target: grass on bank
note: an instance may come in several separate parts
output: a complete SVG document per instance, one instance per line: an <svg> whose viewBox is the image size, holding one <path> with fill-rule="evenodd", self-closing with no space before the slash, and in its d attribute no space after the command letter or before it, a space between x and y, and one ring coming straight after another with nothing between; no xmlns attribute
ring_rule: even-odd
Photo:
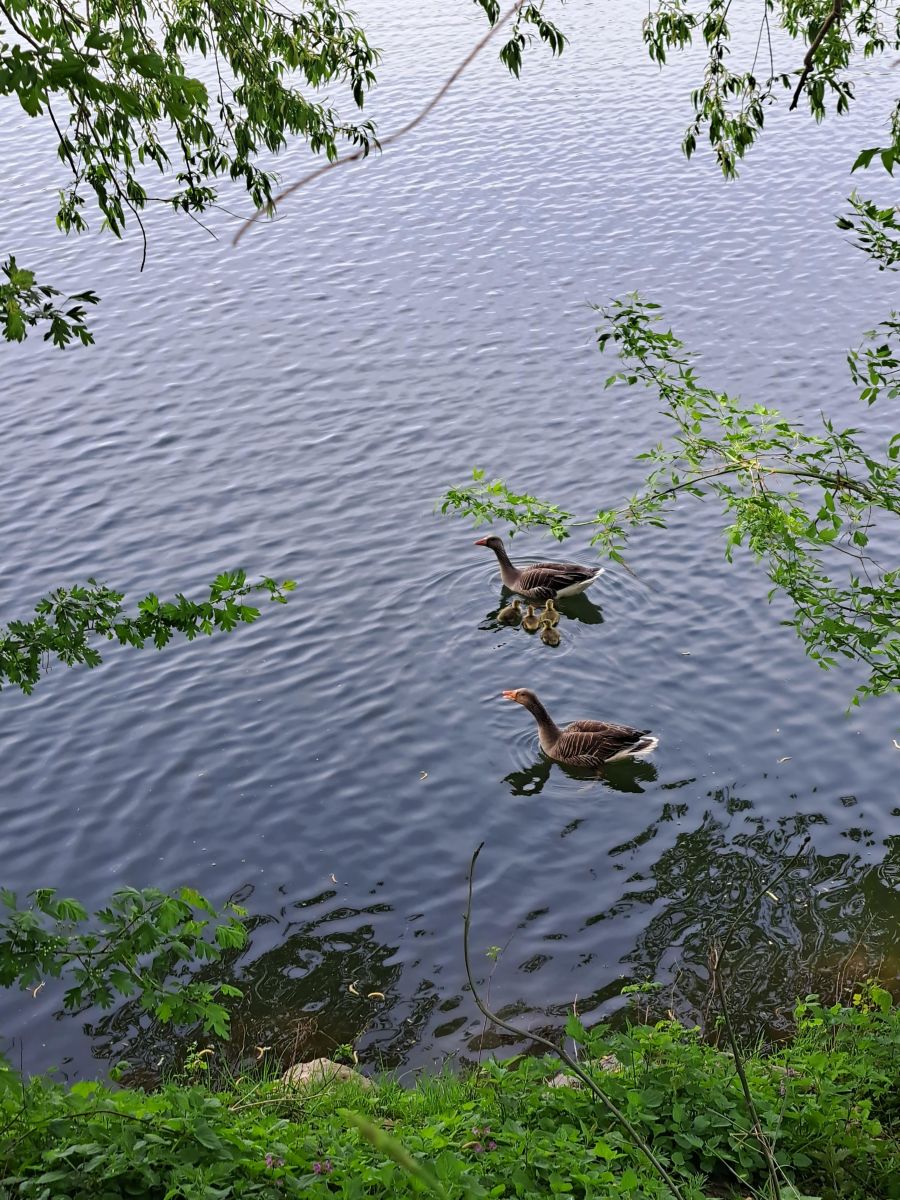
<svg viewBox="0 0 900 1200"><path fill-rule="evenodd" d="M305 1093L286 1093L276 1080L241 1078L212 1088L195 1058L193 1072L150 1093L83 1082L68 1087L40 1078L25 1083L10 1069L0 1076L0 1198L27 1197L42 1200L121 1200L138 1197L165 1200L229 1200L233 1197L407 1197L429 1190L448 1197L662 1198L672 1193L588 1091L547 1085L560 1066L549 1058L487 1064L473 1074L422 1076L409 1090L386 1078L369 1092L352 1085L324 1085ZM868 986L847 1007L822 1005L813 997L797 1007L797 1032L791 1043L768 1055L749 1051L744 1064L760 1120L778 1165L783 1200L812 1196L828 1200L898 1200L900 1191L900 1012L883 989ZM668 1021L615 1033L598 1028L586 1034L580 1057L583 1064L614 1055L621 1067L595 1072L604 1089L646 1139L689 1199L769 1195L765 1159L747 1112L732 1056L679 1024ZM360 1131L357 1113L389 1136Z"/></svg>

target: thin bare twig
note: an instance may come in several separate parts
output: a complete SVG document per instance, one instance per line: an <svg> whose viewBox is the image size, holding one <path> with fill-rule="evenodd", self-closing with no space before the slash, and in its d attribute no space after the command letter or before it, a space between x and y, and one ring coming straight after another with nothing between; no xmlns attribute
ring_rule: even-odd
<svg viewBox="0 0 900 1200"><path fill-rule="evenodd" d="M719 945L712 948L710 963L714 989L718 998L736 1069L755 1136L760 1146L767 1165L771 1189L772 1200L781 1200L781 1191L778 1176L778 1169L769 1140L762 1127L745 1072L740 1049L728 1009L720 968L722 960L736 931L751 911L768 892L774 891L775 887L795 865L807 848L810 840L808 834L799 849L779 872L739 910L727 929L724 941Z"/></svg>
<svg viewBox="0 0 900 1200"><path fill-rule="evenodd" d="M49 97L45 101L48 114L57 134L61 148L76 180L76 189L79 179L78 171L67 142L58 123L50 102Z"/></svg>
<svg viewBox="0 0 900 1200"><path fill-rule="evenodd" d="M381 148L394 143L418 126L438 104L465 70L495 35L523 6L526 0L517 0L497 21L462 61L430 100L412 119L399 129L380 141ZM233 239L233 245L237 245L249 228L263 215L270 212L285 199L316 179L337 167L364 157L367 153L368 147L361 147L352 153L315 169L282 191L244 223Z"/></svg>
<svg viewBox="0 0 900 1200"><path fill-rule="evenodd" d="M497 1026L515 1034L518 1038L527 1038L545 1047L571 1069L606 1108L627 1135L642 1152L670 1189L676 1200L684 1200L683 1193L642 1136L608 1096L574 1058L547 1038L533 1032L524 1030L503 1020L489 1009L479 996L471 968L469 952L469 938L471 922L473 886L476 863L484 844L483 841L473 853L469 868L467 902L464 918L463 950L465 971L471 992L476 1005L485 1017Z"/></svg>
<svg viewBox="0 0 900 1200"><path fill-rule="evenodd" d="M762 1128L746 1075L739 1047L728 1009L719 967L721 960L721 948L713 946L711 964L714 986L719 1002L735 1065L756 1139L760 1146L767 1165L772 1195L772 1200L781 1200L781 1192L777 1172L777 1167L769 1140Z"/></svg>

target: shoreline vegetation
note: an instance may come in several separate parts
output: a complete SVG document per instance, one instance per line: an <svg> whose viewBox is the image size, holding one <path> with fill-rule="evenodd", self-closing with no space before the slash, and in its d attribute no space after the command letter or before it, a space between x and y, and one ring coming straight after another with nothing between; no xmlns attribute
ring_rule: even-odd
<svg viewBox="0 0 900 1200"><path fill-rule="evenodd" d="M888 990L871 978L847 993L843 974L833 1003L811 994L794 1005L791 1035L778 1045L740 1037L731 1020L726 976L738 961L737 933L756 921L760 899L793 870L805 844L738 910L720 937L710 942L709 981L715 1008L702 1028L681 1022L661 1003L656 983L630 984L624 1023L585 1028L573 1009L563 1032L571 1051L491 1010L472 968L470 937L474 878L481 847L471 856L462 943L469 994L489 1027L513 1032L548 1054L522 1054L408 1076L362 1076L352 1044L304 1066L299 1042L292 1051L235 1040L231 1010L243 991L215 977L227 974L227 958L248 945L248 914L232 902L218 910L195 890L120 889L95 913L49 889L37 889L21 904L13 892L0 890L0 985L39 992L48 978L63 981L62 1008L76 1013L138 1005L137 1054L147 1020L170 1032L153 1081L125 1060L113 1067L108 1081L58 1082L49 1075L29 1078L0 1061L0 1200L124 1200L135 1197L163 1200L268 1200L301 1192L350 1198L434 1195L449 1200L491 1197L620 1197L629 1200L900 1200L900 1010Z"/></svg>
<svg viewBox="0 0 900 1200"><path fill-rule="evenodd" d="M195 890L119 889L98 913L40 887L21 908L13 892L0 888L0 985L39 992L47 980L66 978L61 1009L78 1014L133 1005L142 1030L154 1020L177 1039L201 1038L153 1087L141 1088L124 1061L106 1082L29 1078L0 1061L0 1200L272 1200L301 1193L348 1198L433 1195L444 1200L553 1196L584 1200L900 1200L900 1011L888 990L870 978L832 1005L811 994L794 1005L791 1035L778 1046L741 1040L731 1021L723 964L751 961L732 935L755 924L756 895L709 946L708 975L717 1014L704 1029L634 1011L623 1028L584 1027L573 1012L564 1029L572 1054L532 1031L531 1043L552 1052L419 1075L409 1087L390 1074L367 1081L342 1064L337 1077L283 1062L264 1045L230 1065L231 1017L242 989L216 978L227 952L242 952L249 936L245 910L230 901L220 913ZM114 236L138 229L143 270L149 245L142 214L164 207L205 227L200 215L221 210L220 184L241 183L258 217L331 168L389 145L421 123L479 51L503 29L499 61L517 77L533 41L558 57L568 40L539 1L474 0L489 24L478 44L411 120L385 138L362 112L381 57L342 0L316 0L296 12L261 1L146 7L0 0L0 92L41 122L64 170L55 223L64 234L84 232L92 214ZM516 530L542 529L563 542L578 527L615 563L638 527L663 528L677 497L714 501L722 512L725 555L745 550L765 566L773 591L788 597L804 652L826 670L845 660L867 670L850 703L900 691L900 572L890 557L900 504L900 432L873 458L865 433L826 417L810 428L763 401L750 404L700 382L693 354L661 320L657 305L634 294L601 309L598 346L618 350L621 367L606 383L655 393L673 435L639 455L649 469L643 489L615 507L577 514L474 469L471 479L445 493L442 511ZM658 0L641 19L640 38L657 66L694 44L703 63L681 149L689 159L703 142L729 180L763 131L765 115L780 95L805 106L815 121L849 110L861 63L900 51L900 25L863 0L763 3L756 40L728 24L730 0ZM123 594L97 582L55 589L37 603L34 617L0 627L0 683L31 692L52 662L94 667L104 640L137 648L231 630L258 618L257 598L285 603L293 581L252 581L240 570L221 573L202 601L146 595L127 613ZM38 327L57 348L93 343L87 313L100 299L91 288L66 296L4 250L0 268L0 335L19 343ZM900 317L892 312L847 357L858 412L900 395ZM900 268L900 210L851 192L837 224L880 271ZM892 172L900 157L900 101L895 100L847 168ZM299 138L328 160L276 195L277 176L264 160ZM470 995L488 1024L521 1033L478 996L469 958L472 871L463 945ZM799 859L799 851L766 886L773 887Z"/></svg>
<svg viewBox="0 0 900 1200"><path fill-rule="evenodd" d="M634 1127L673 1180L672 1189L596 1097L554 1056L487 1061L471 1071L423 1073L407 1088L392 1076L364 1080L343 1066L334 1078L326 1072L272 1073L264 1053L241 1074L229 1069L214 1048L194 1048L179 1072L153 1091L82 1081L68 1086L43 1077L25 1081L9 1066L0 1073L0 1197L118 1200L130 1196L205 1200L314 1194L347 1197L435 1195L441 1197L681 1197L685 1200L779 1196L784 1200L893 1200L900 1195L900 1011L886 990L871 981L857 990L848 1004L826 1005L813 995L796 1004L794 1037L780 1047L745 1046L735 1055L720 1024L706 1034L668 1019L612 1031L600 1025L586 1031L573 1016L565 1031L575 1041L577 1061ZM753 1095L753 1116L746 1105L741 1074Z"/></svg>

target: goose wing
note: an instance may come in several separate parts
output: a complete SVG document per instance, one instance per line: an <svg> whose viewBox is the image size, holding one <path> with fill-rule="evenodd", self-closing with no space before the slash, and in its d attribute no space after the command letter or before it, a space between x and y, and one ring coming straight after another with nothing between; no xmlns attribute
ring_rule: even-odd
<svg viewBox="0 0 900 1200"><path fill-rule="evenodd" d="M639 730L629 726L606 722L590 720L580 720L571 723L566 727L566 731L579 732L586 732L602 734L608 734L612 736L632 737L633 741L638 739L650 731L647 730Z"/></svg>
<svg viewBox="0 0 900 1200"><path fill-rule="evenodd" d="M521 569L519 576L519 586L535 598L542 600L553 598L560 592L567 588L594 578L598 571L598 567L589 568L573 563L538 563Z"/></svg>
<svg viewBox="0 0 900 1200"><path fill-rule="evenodd" d="M594 721L576 721L563 731L554 748L554 756L561 761L575 765L591 766L605 762L614 756L629 751L645 739L647 732L626 726Z"/></svg>

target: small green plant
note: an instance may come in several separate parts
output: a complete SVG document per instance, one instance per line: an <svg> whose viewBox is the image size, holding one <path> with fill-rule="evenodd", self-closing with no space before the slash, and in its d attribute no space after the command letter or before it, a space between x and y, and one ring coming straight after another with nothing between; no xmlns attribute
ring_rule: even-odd
<svg viewBox="0 0 900 1200"><path fill-rule="evenodd" d="M182 1070L183 1075L189 1079L198 1079L210 1071L209 1059L215 1052L212 1047L201 1047L195 1042L191 1042L187 1049Z"/></svg>
<svg viewBox="0 0 900 1200"><path fill-rule="evenodd" d="M343 1064L352 1065L358 1063L358 1056L354 1046L350 1043L342 1043L334 1047L331 1056L332 1061Z"/></svg>
<svg viewBox="0 0 900 1200"><path fill-rule="evenodd" d="M654 994L662 990L662 984L655 981L645 981L642 982L623 986L620 990L620 994L625 996Z"/></svg>

